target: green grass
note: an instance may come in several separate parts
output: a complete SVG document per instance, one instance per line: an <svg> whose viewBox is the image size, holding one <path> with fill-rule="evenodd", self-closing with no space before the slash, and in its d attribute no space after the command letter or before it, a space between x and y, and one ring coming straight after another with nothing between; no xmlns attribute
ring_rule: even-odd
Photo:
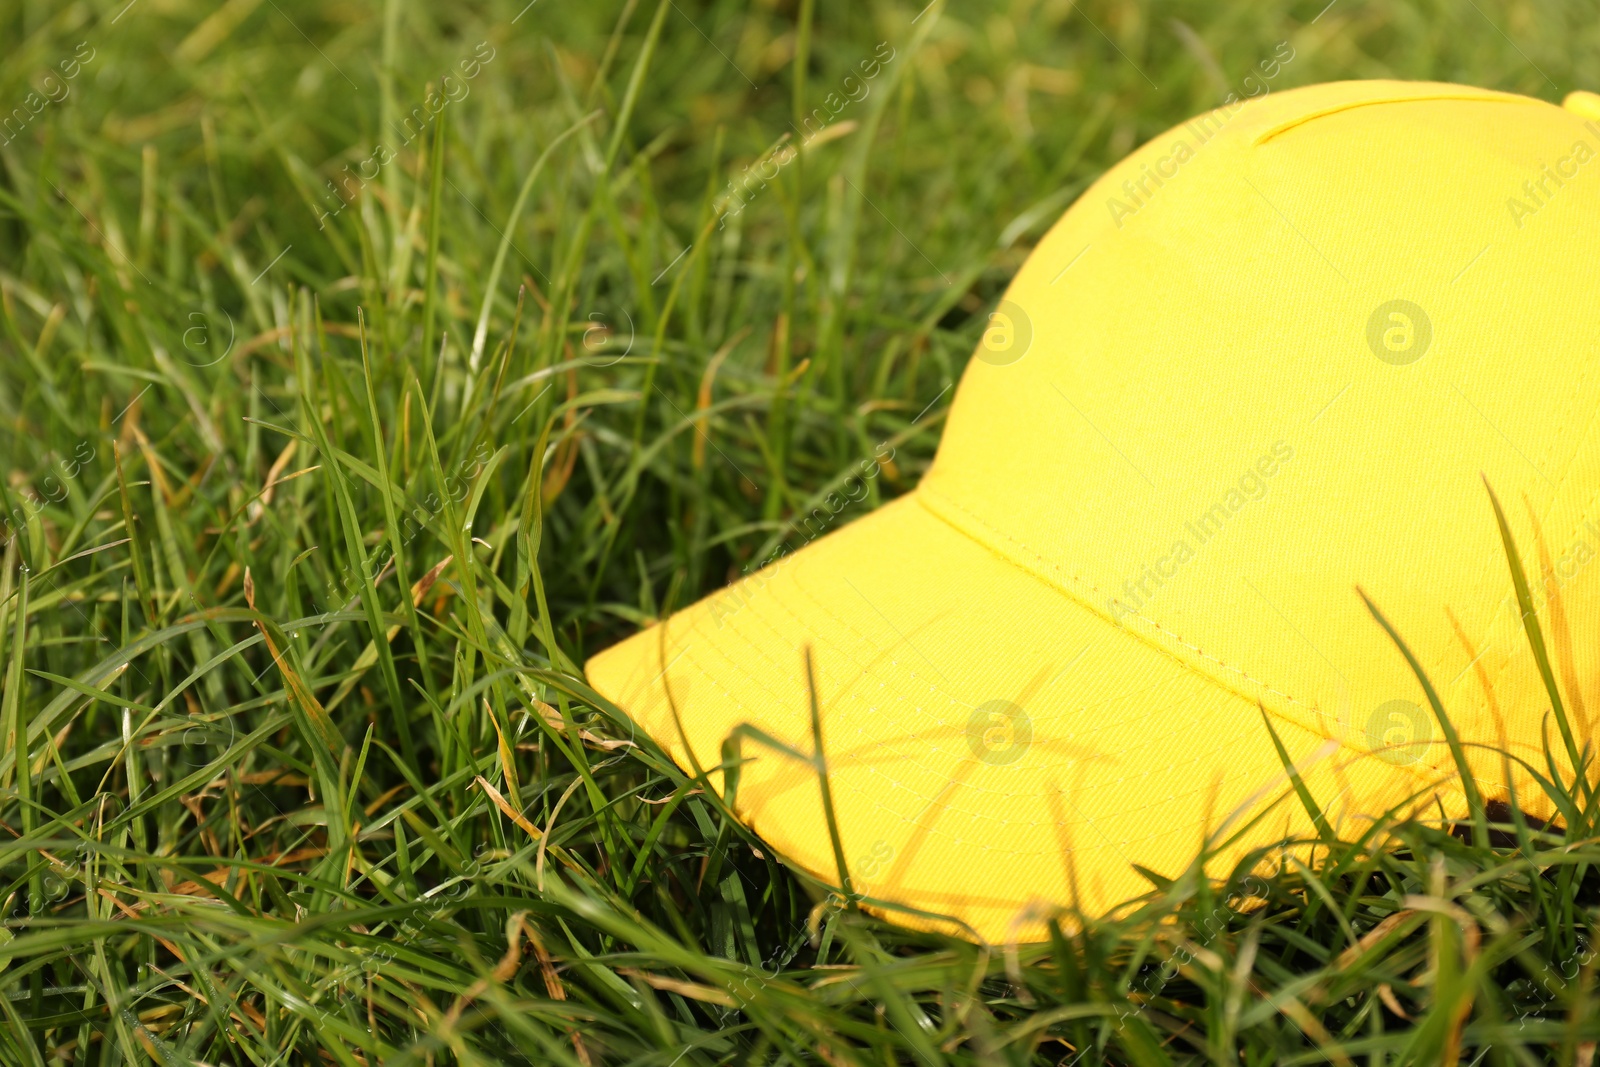
<svg viewBox="0 0 1600 1067"><path fill-rule="evenodd" d="M1011 949L901 930L794 876L708 796L584 687L577 668L590 653L806 537L799 521L885 440L896 459L841 523L917 483L985 314L1033 243L1089 181L1133 146L1219 99L1287 40L1295 51L1273 88L1350 77L1429 77L1559 97L1600 83L1600 20L1593 2L1228 2L947 4L831 3L368 3L0 2L0 119L25 111L0 148L0 556L0 1064L807 1063L1590 1063L1600 1031L1594 967L1600 813L1586 791L1561 790L1566 828L1545 830L1493 805L1468 828L1398 817L1359 840L1310 842L1272 878L1178 879L1110 919L1063 923L1050 943ZM840 104L823 137L790 160L778 139L830 98Z"/></svg>

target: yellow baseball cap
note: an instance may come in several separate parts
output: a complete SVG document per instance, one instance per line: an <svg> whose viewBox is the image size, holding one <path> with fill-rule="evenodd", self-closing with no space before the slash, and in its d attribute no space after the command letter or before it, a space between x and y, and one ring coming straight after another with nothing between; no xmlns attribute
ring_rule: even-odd
<svg viewBox="0 0 1600 1067"><path fill-rule="evenodd" d="M917 489L589 660L588 679L683 765L718 766L722 739L746 722L803 752L813 748L803 650L811 649L836 820L854 888L877 900L959 920L988 941L1038 939L1050 909L1071 905L1099 915L1152 888L1135 866L1174 877L1229 815L1252 816L1288 790L1266 715L1328 817L1346 832L1417 794L1453 817L1468 810L1452 760L1417 678L1356 591L1368 594L1418 657L1463 739L1484 796L1507 797L1502 748L1542 769L1550 705L1529 651L1485 481L1496 490L1528 568L1550 651L1581 745L1600 695L1600 343L1600 97L1575 93L1565 108L1517 95L1448 84L1365 81L1314 86L1223 105L1155 138L1099 179L1050 230L1015 277L959 385L935 462ZM747 744L735 810L791 864L837 885L838 874L814 768L765 746ZM1216 874L1256 846L1314 830L1292 796L1217 856ZM1528 778L1514 776L1519 801L1536 816L1552 807ZM875 477L881 451L854 474Z"/></svg>

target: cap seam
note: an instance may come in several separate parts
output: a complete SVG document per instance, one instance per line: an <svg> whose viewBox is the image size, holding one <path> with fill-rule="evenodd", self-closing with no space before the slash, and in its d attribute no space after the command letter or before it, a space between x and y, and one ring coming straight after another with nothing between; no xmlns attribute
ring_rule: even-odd
<svg viewBox="0 0 1600 1067"><path fill-rule="evenodd" d="M1462 101L1525 104L1538 104L1547 102L1535 98L1486 90L1470 93L1431 93L1413 96L1392 96L1348 102L1296 117L1258 134L1252 142L1252 147L1257 147L1290 131L1318 119L1365 107L1393 104L1450 101Z"/></svg>
<svg viewBox="0 0 1600 1067"><path fill-rule="evenodd" d="M935 503L955 508L985 530L1015 545L1045 567L1096 593L1100 592L1092 583L1075 574L1068 574L1059 565L1039 554L1025 543L996 528L963 504L930 488L924 483L912 494L929 513L962 535L976 542L1043 583L1056 589L1111 627L1125 630L1178 661L1183 667L1198 668L1198 663L1188 663L1171 649L1139 632L1107 619L1089 603L996 546L978 537L935 507ZM1321 716L1320 712L1243 670L1206 653L1154 620L1131 610L1128 614L1146 623L1195 656L1246 679L1265 692L1273 694L1306 711L1312 722L1307 722L1257 698L1263 709L1292 724L1360 755L1378 756L1376 750L1360 748L1332 735L1318 724L1313 725ZM1444 767L1390 764L1415 778L1445 790L1464 801L1465 794L1458 785L1431 782L1433 775L1451 770ZM1251 700L1251 695L1232 688L1203 667L1196 672L1215 686L1238 697Z"/></svg>

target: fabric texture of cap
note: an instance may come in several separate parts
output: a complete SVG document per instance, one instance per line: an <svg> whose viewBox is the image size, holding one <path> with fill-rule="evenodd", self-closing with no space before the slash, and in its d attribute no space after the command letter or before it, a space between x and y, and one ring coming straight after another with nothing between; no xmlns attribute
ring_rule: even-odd
<svg viewBox="0 0 1600 1067"><path fill-rule="evenodd" d="M1135 864L1171 878L1190 864L1208 832L1287 793L1286 775L1263 718L1271 722L1327 816L1346 834L1412 796L1455 817L1467 811L1454 764L1416 676L1356 591L1369 595L1419 659L1461 735L1485 797L1507 797L1504 750L1543 769L1546 734L1564 766L1547 695L1529 651L1485 481L1496 491L1519 546L1579 745L1600 702L1600 272L1600 120L1592 94L1574 94L1566 108L1520 96L1447 84L1364 81L1305 87L1220 107L1151 140L1095 183L1046 234L1012 282L959 384L934 464L915 491L820 538L588 661L588 678L683 766L719 764L723 738L746 722L804 752L812 749L804 650L810 648L839 831L855 888L874 899L957 920L990 942L1037 939L1054 907L1102 914L1151 888ZM814 768L748 742L735 810L790 863L834 885L839 880ZM1215 858L1216 875L1252 847L1314 830L1293 796ZM1512 773L1519 802L1535 816L1551 810L1529 778ZM895 920L932 928L939 920L893 911ZM881 450L845 486L875 474Z"/></svg>

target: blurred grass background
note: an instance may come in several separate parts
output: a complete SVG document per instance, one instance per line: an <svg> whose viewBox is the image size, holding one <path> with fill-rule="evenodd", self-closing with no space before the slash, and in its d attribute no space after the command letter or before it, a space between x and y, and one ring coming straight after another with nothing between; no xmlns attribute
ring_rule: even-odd
<svg viewBox="0 0 1600 1067"><path fill-rule="evenodd" d="M897 930L796 877L580 682L587 655L810 536L806 521L858 464L889 442L895 459L835 525L916 484L986 315L1033 243L1097 174L1138 144L1226 97L1344 78L1436 78L1559 98L1600 84L1600 10L1593 2L1028 2L488 3L0 0L0 665L0 1061L6 1064L557 1063L1592 1063L1600 1028L1593 989L1596 813L1576 796L1566 830L1533 831L1511 810L1491 843L1397 818L1398 848L1330 841L1268 883L1181 878L1112 919L1064 923L1051 944L1007 948Z"/></svg>

